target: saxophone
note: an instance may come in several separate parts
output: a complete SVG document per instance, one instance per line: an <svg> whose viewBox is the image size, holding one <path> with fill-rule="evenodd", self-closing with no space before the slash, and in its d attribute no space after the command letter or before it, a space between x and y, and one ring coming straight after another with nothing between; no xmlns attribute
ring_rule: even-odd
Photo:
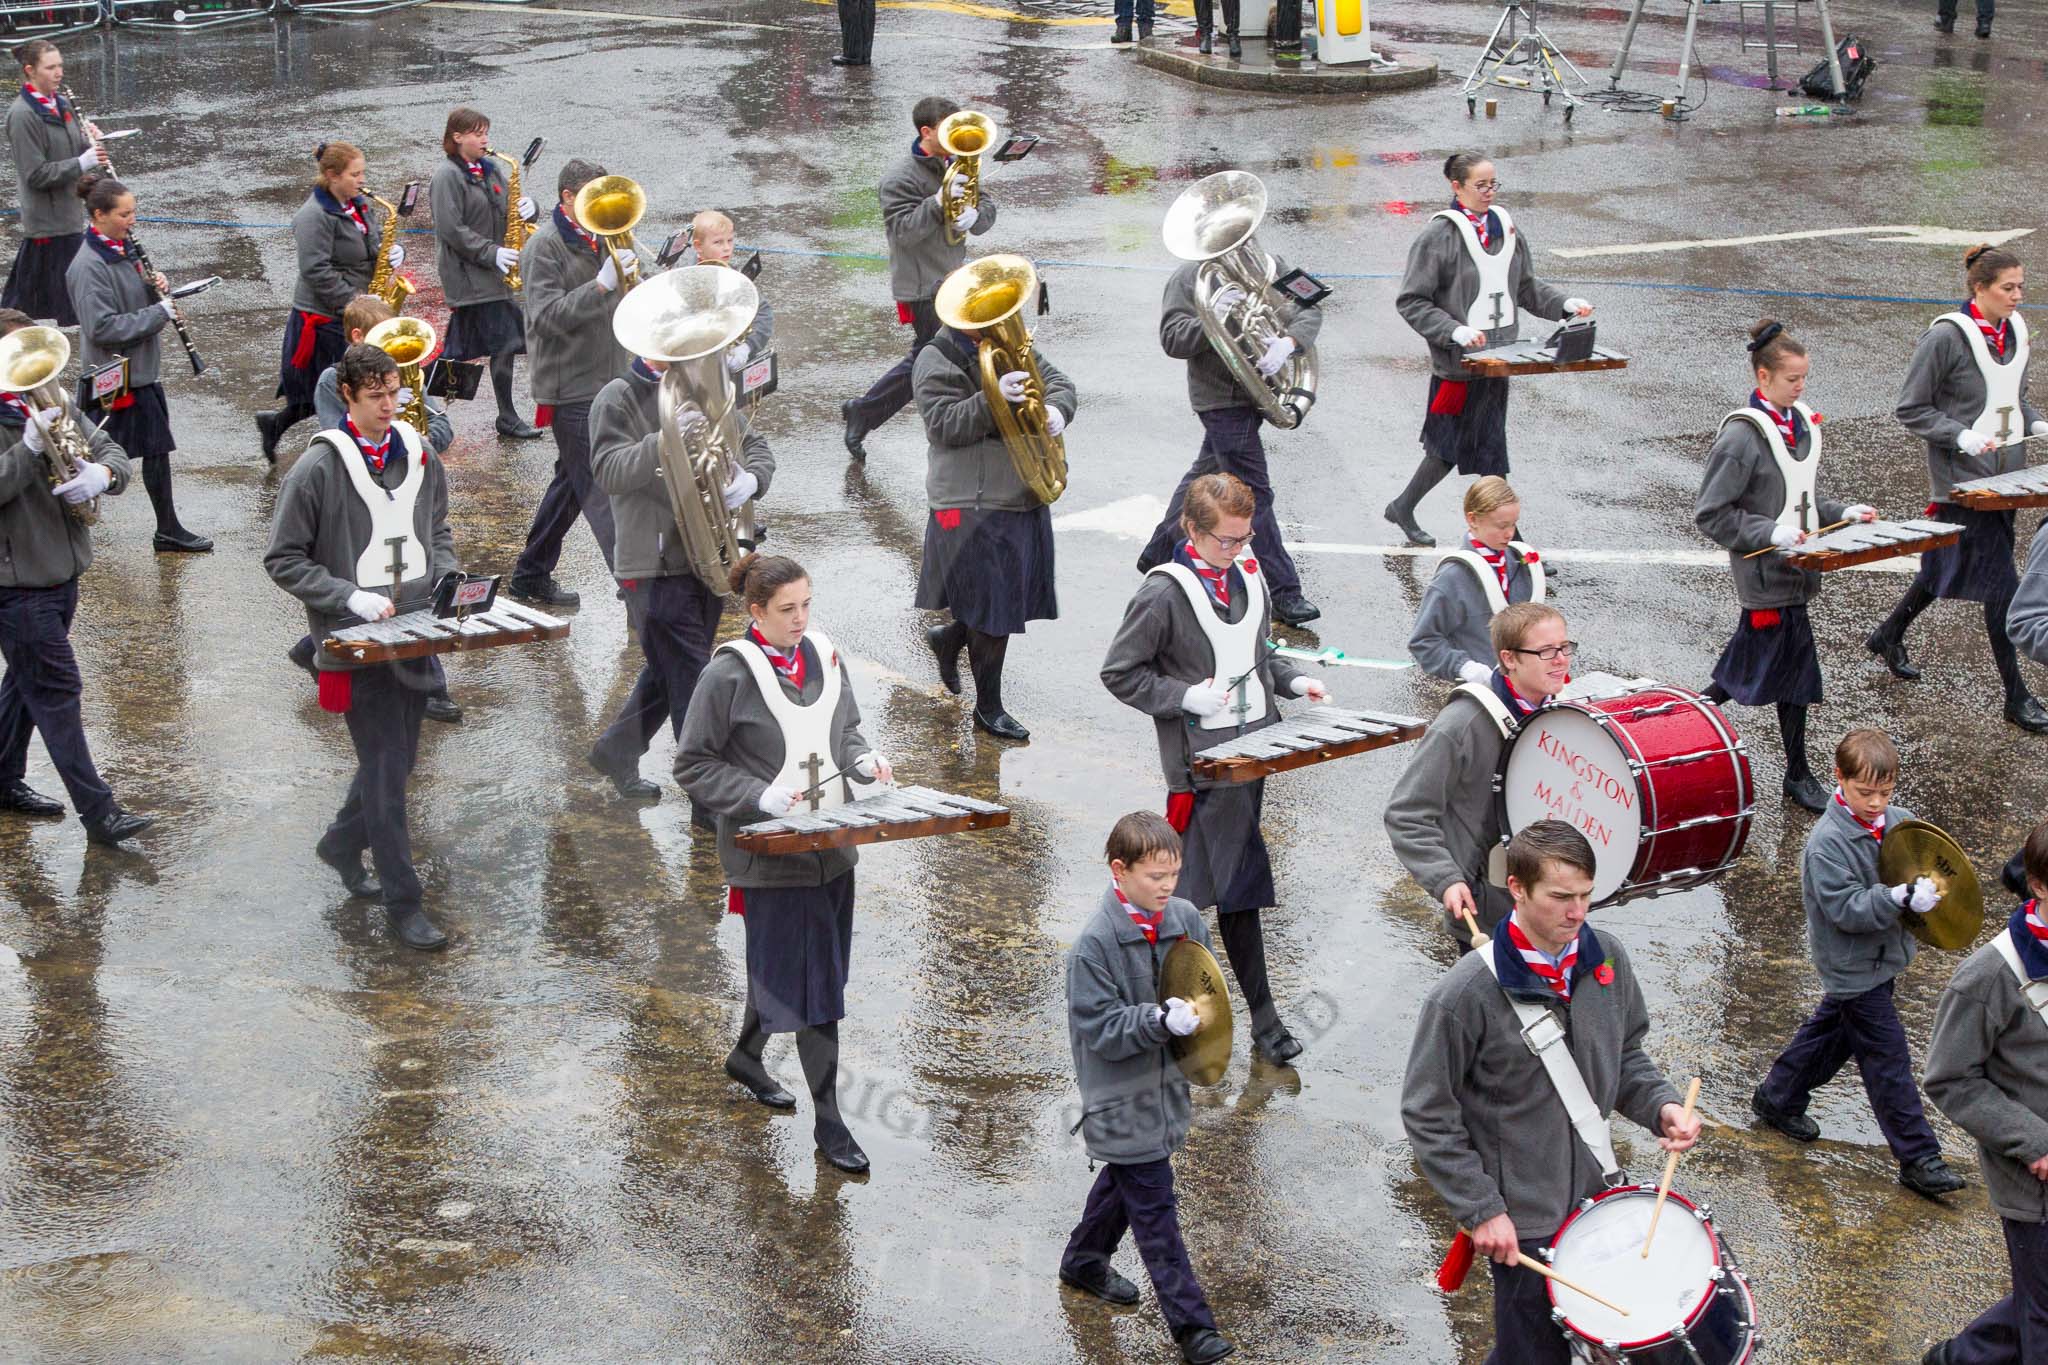
<svg viewBox="0 0 2048 1365"><path fill-rule="evenodd" d="M397 313L402 313L405 302L415 291L415 286L398 272L391 259L397 233L398 217L395 207L383 198L370 193L369 198L383 210L384 218L373 274L366 291L380 298Z"/></svg>
<svg viewBox="0 0 2048 1365"><path fill-rule="evenodd" d="M503 236L503 246L518 253L534 229L520 214L519 206L521 198L521 167L518 161L486 147L485 154L503 163L508 174L506 224ZM523 283L519 269L516 264L502 276L506 285L514 293L521 292Z"/></svg>

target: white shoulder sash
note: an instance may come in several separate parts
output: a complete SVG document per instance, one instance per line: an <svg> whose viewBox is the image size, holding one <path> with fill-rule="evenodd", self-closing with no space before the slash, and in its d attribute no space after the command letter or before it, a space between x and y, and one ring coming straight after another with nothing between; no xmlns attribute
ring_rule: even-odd
<svg viewBox="0 0 2048 1365"><path fill-rule="evenodd" d="M1994 937L1992 942L2013 973L2028 1004L2040 1015L2044 1023L2048 1025L2048 982L2032 980L2020 959L2009 924L2006 929Z"/></svg>
<svg viewBox="0 0 2048 1365"><path fill-rule="evenodd" d="M1521 1038L1530 1051L1536 1055L1564 1108L1574 1131L1600 1165L1604 1176L1613 1177L1620 1172L1613 1150L1610 1123L1591 1096L1565 1038L1564 1029L1550 1009L1506 994L1502 992L1522 1025ZM1494 946L1490 943L1476 950L1498 985L1498 967L1494 957Z"/></svg>

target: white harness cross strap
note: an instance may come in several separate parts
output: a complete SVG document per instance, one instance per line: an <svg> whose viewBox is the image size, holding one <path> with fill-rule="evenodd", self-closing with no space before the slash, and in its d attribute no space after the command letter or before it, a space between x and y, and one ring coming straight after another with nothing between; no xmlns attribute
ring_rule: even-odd
<svg viewBox="0 0 2048 1365"><path fill-rule="evenodd" d="M2038 981L2031 979L2020 959L2009 924L2006 930L1993 937L1992 942L2013 973L2028 1004L2048 1025L2048 981Z"/></svg>
<svg viewBox="0 0 2048 1365"><path fill-rule="evenodd" d="M851 801L850 785L845 775L835 776L835 720L841 689L841 673L835 647L819 631L811 630L805 634L817 653L822 685L818 696L808 704L789 699L764 652L744 637L722 643L717 649L732 652L746 664L768 709L783 737L785 756L771 784L809 793L791 813L833 808Z"/></svg>
<svg viewBox="0 0 2048 1365"><path fill-rule="evenodd" d="M1941 315L1936 321L1952 323L1961 332L1970 348L1987 393L1985 407L1970 424L1972 430L1996 438L2001 446L2025 439L2021 386L2029 354L2029 336L2025 320L2015 311L2008 319L2014 333L2008 359L2003 364L1993 357L1977 321L1960 311Z"/></svg>
<svg viewBox="0 0 2048 1365"><path fill-rule="evenodd" d="M1506 994L1502 992L1522 1025L1521 1038L1532 1053L1536 1055L1564 1108L1575 1132L1610 1180L1620 1172L1612 1147L1611 1125L1593 1099L1565 1040L1564 1030L1551 1009ZM1498 984L1498 967L1490 944L1476 951Z"/></svg>
<svg viewBox="0 0 2048 1365"><path fill-rule="evenodd" d="M1785 484L1785 500L1775 519L1777 525L1813 532L1821 528L1817 508L1817 472L1822 451L1822 434L1809 406L1800 400L1792 406L1805 423L1809 434L1809 454L1805 460L1795 459L1785 445L1781 431L1769 415L1751 407L1736 409L1724 419L1723 425L1739 419L1749 421L1761 434Z"/></svg>
<svg viewBox="0 0 2048 1365"><path fill-rule="evenodd" d="M1482 247L1471 223L1459 208L1440 210L1433 216L1450 222L1462 237L1468 256L1479 276L1479 289L1465 313L1465 324L1488 333L1490 342L1494 331L1516 326L1518 317L1511 280L1511 266L1517 248L1510 216L1504 208L1496 206L1491 210L1500 221L1502 248L1496 253Z"/></svg>
<svg viewBox="0 0 2048 1365"><path fill-rule="evenodd" d="M395 575L401 582L424 578L428 570L427 550L416 534L414 516L416 501L424 481L424 462L420 457L420 438L405 421L393 421L394 449L389 458L403 458L406 476L396 489L387 489L373 477L352 435L342 428L321 431L314 439L326 441L334 450L371 519L371 536L356 565L356 586L366 589L390 588L394 579L393 564L395 554L403 568Z"/></svg>
<svg viewBox="0 0 2048 1365"><path fill-rule="evenodd" d="M1512 742L1520 730L1521 724L1491 687L1472 683L1463 683L1454 689L1454 693L1463 693L1478 702L1499 731L1503 739ZM1506 888L1505 844L1498 843L1489 851L1486 876L1489 883L1497 887Z"/></svg>
<svg viewBox="0 0 2048 1365"><path fill-rule="evenodd" d="M1446 552L1439 564L1455 560L1471 569L1487 599L1491 613L1497 615L1509 605L1497 575L1482 555L1470 549L1454 549ZM1531 577L1531 602L1541 603L1546 600L1547 586L1544 567L1533 546L1521 541L1511 541L1510 546L1518 552Z"/></svg>
<svg viewBox="0 0 2048 1365"><path fill-rule="evenodd" d="M1233 624L1219 616L1204 584L1188 566L1173 561L1155 566L1149 573L1163 575L1177 583L1187 598L1210 649L1215 681L1220 686L1239 678L1221 711L1195 721L1198 728L1206 730L1233 729L1263 720L1268 710L1268 694L1258 665L1266 646L1260 631L1265 619L1266 592L1261 572L1244 570L1244 556L1236 560L1247 596L1243 616Z"/></svg>

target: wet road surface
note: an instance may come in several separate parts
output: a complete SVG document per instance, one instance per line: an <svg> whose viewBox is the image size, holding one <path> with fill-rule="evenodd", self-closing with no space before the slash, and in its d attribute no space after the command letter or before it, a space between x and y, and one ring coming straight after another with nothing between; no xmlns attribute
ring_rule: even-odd
<svg viewBox="0 0 2048 1365"><path fill-rule="evenodd" d="M1091 1176L1076 1141L1059 961L1099 891L1101 838L1116 814L1160 800L1151 730L1095 680L1142 535L1200 440L1179 367L1156 349L1161 214L1181 186L1227 165L1257 171L1272 197L1263 241L1336 285L1321 343L1322 400L1300 433L1269 435L1281 510L1324 618L1296 640L1398 659L1430 564L1369 551L1395 539L1376 514L1413 467L1426 360L1391 308L1406 242L1442 197L1441 158L1473 141L1490 151L1543 272L1591 298L1628 371L1519 384L1512 435L1527 530L1555 564L1585 666L1699 685L1735 620L1732 592L1689 522L1700 461L1717 418L1747 392L1740 338L1767 307L1813 347L1812 401L1829 417L1827 487L1908 516L1925 500L1922 456L1888 415L1917 331L1959 291L1961 242L2036 222L2038 15L2003 13L1993 43L1933 39L1920 7L1858 4L1835 13L1883 62L1855 120L1779 122L1723 6L1702 27L1708 103L1683 125L1585 107L1573 123L1509 95L1498 120L1468 119L1453 86L1353 105L1184 87L1122 58L1087 5L1048 1L1017 11L885 5L873 70L837 73L829 6L620 4L611 13L443 4L370 21L66 41L73 87L104 126L143 126L118 152L146 219L153 256L174 278L227 277L189 310L214 370L196 382L167 364L184 520L220 544L208 558L153 557L140 492L111 506L77 626L94 752L124 803L160 821L129 853L88 849L75 821L0 825L0 1037L0 1359L1167 1361L1175 1355L1151 1305L1115 1312L1060 1291L1052 1273ZM310 855L352 767L346 734L283 656L304 618L259 566L279 477L258 458L248 412L268 404L293 263L286 231L323 137L358 142L381 193L432 171L443 113L463 102L492 114L501 147L551 139L528 183L544 198L564 158L587 155L647 185L650 245L699 206L725 206L766 256L784 378L761 423L777 451L772 544L812 569L819 622L850 652L869 733L914 781L1011 805L1010 829L866 852L845 1045L844 1106L875 1173L850 1183L813 1158L807 1111L772 1117L721 1077L744 983L743 939L656 744L642 770L666 786L658 806L623 807L582 759L639 663L587 530L572 533L559 577L585 598L568 641L462 657L449 668L465 724L426 730L411 812L428 902L457 938L443 957L411 954ZM1488 1336L1483 1277L1447 1301L1430 1278L1451 1229L1402 1142L1397 1090L1417 1001L1451 952L1379 829L1399 749L1276 778L1266 807L1283 906L1266 917L1275 993L1308 1047L1298 1073L1238 1062L1198 1106L1178 1177L1191 1258L1242 1359L1412 1362L1480 1359ZM1747 1093L1818 993L1804 952L1796 864L1809 819L1774 800L1782 759L1769 713L1735 708L1766 796L1743 863L1716 887L1598 913L1631 947L1652 1005L1651 1051L1675 1079L1702 1074L1709 1135L1681 1170L1751 1272L1773 1361L1912 1360L2004 1289L2004 1255L1963 1135L1935 1122L1973 1188L1940 1208L1903 1191L1853 1075L1816 1097L1825 1139L1808 1149L1751 1129ZM934 681L912 600L923 518L923 442L907 414L870 438L866 469L847 466L836 411L898 355L872 184L907 141L909 104L941 89L1045 140L1030 160L991 171L1001 229L978 243L1039 258L1053 299L1039 341L1081 389L1058 547L1063 614L1013 645L1006 699L1035 737L1016 749L979 738ZM1900 800L1957 835L1988 879L2048 799L2037 740L2003 724L1976 608L1937 606L1911 639L1927 679L1897 684L1857 645L1906 580L1877 571L1834 576L1816 610L1829 693L1812 726L1816 755L1852 724L1884 725L1906 752ZM499 443L486 402L458 410L450 468L457 549L470 569L508 569L554 457L551 442ZM1462 73L1498 10L1463 2L1376 8L1386 42ZM1842 237L1565 260L1549 250L1869 225L1918 223L1960 234L1937 244ZM1429 715L1446 694L1409 673L1341 669L1328 677L1339 701ZM1621 11L1560 9L1544 23L1600 85ZM1902 979L1898 1002L1918 1051L1955 955L1928 952ZM1671 80L1678 19L1646 21L1628 84ZM429 238L411 238L425 316L438 317ZM1457 524L1448 486L1422 512L1441 539ZM768 1055L792 1087L798 1066L786 1037ZM29 780L57 789L39 746Z"/></svg>

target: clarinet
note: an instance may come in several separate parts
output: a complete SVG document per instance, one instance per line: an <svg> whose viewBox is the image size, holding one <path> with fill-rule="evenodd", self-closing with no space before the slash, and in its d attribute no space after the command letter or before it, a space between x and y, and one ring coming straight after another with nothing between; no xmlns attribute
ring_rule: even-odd
<svg viewBox="0 0 2048 1365"><path fill-rule="evenodd" d="M131 230L128 240L128 246L142 275L146 291L153 302L160 302L165 296L158 289L155 282L157 273L140 240ZM172 323L187 354L195 376L204 375L206 365L196 348L182 313L173 302L170 315Z"/></svg>

